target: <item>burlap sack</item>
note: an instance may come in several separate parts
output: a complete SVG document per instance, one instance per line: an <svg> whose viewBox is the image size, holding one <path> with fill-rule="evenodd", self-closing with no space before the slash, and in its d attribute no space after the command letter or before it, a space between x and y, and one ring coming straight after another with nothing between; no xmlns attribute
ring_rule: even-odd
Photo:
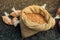
<svg viewBox="0 0 60 40"><path fill-rule="evenodd" d="M20 23L21 29L22 37L25 38L29 37L41 31L44 31L49 30L49 29L54 27L55 23L55 19L53 19L53 18L48 11L44 8L40 6L36 5L33 5L29 6L23 9L22 11L22 15L20 17ZM47 22L47 23L42 24L36 23L38 22L33 22L27 18L26 13L40 13L40 15L42 15L45 19Z"/></svg>

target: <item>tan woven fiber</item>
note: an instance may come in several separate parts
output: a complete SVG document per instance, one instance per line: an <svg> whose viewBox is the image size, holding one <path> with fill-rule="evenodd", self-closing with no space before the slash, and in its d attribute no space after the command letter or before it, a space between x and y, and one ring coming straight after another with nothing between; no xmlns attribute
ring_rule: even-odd
<svg viewBox="0 0 60 40"><path fill-rule="evenodd" d="M55 20L46 9L40 6L36 5L33 5L29 6L25 8L22 10L22 14L20 18L21 23L20 21L21 25L20 23L21 26L21 30L23 38L25 38L33 35L41 31L45 31L49 30L49 29L54 27L55 23ZM40 15L40 16L39 17L39 15Z"/></svg>

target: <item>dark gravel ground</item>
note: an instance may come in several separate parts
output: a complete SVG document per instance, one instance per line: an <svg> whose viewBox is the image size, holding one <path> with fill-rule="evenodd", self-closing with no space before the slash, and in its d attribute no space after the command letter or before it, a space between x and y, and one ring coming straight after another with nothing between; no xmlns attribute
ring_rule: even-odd
<svg viewBox="0 0 60 40"><path fill-rule="evenodd" d="M53 17L54 17L57 9L60 5L60 0L0 0L0 40L22 40L20 29L19 24L15 29L13 26L9 26L4 23L3 22L1 16L5 14L4 13L6 10L9 14L11 11L12 13L11 8L14 7L17 9L22 9L27 6L34 4L39 5L43 5L45 2L47 5L46 9L50 12ZM41 32L37 33L37 34L23 40L60 40L60 31L57 24L56 23L55 28L49 30L44 32Z"/></svg>

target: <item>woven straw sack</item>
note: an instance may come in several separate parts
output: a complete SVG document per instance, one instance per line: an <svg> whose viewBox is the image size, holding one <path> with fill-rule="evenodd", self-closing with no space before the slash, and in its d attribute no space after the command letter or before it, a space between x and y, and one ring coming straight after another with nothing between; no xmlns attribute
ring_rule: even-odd
<svg viewBox="0 0 60 40"><path fill-rule="evenodd" d="M41 31L46 31L54 27L55 23L55 20L46 9L42 6L34 5L30 5L32 6L29 6L23 9L22 11L22 15L20 17L20 23L21 29L22 37L25 38L29 37ZM26 14L32 14L35 13L41 15L42 15L46 22L42 24L37 22L34 22L28 19ZM34 20L35 20L35 19L34 18ZM38 21L39 21L39 20L38 19ZM40 22L41 22L41 21L40 20Z"/></svg>

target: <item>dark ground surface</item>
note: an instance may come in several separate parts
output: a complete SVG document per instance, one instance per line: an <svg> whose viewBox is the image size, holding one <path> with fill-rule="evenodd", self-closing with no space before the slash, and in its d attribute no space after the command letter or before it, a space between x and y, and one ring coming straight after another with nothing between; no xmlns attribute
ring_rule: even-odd
<svg viewBox="0 0 60 40"><path fill-rule="evenodd" d="M39 5L43 5L45 2L47 5L46 9L50 12L52 16L55 16L56 10L60 5L60 0L0 0L0 40L21 40L22 39L20 30L19 25L15 28L12 26L11 27L7 25L4 23L3 22L1 16L4 15L4 11L7 11L8 13L12 12L11 9L13 6L17 9L22 9L27 6L34 4ZM57 25L56 24L55 28L49 30L44 32L41 32L37 33L37 34L23 40L60 40L60 31Z"/></svg>

